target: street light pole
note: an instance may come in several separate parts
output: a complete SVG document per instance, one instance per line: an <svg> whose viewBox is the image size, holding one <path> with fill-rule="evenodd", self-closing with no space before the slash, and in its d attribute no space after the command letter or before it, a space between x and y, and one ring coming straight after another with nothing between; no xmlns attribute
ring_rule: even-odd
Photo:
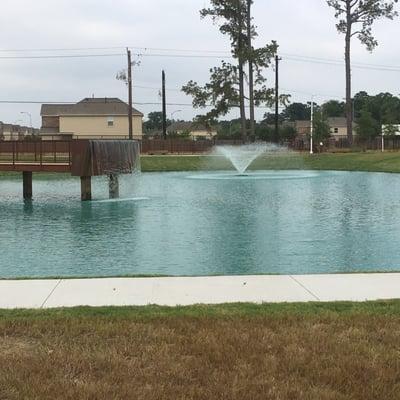
<svg viewBox="0 0 400 400"><path fill-rule="evenodd" d="M129 106L128 113L128 135L130 140L133 140L133 104L132 83L132 67L131 52L129 48L127 48L128 72L127 80L128 86L128 102Z"/></svg>
<svg viewBox="0 0 400 400"><path fill-rule="evenodd" d="M23 111L22 110L21 114L25 114L29 116L30 124L30 128L32 128L32 117L31 113Z"/></svg>
<svg viewBox="0 0 400 400"><path fill-rule="evenodd" d="M167 138L167 123L166 118L167 120L166 112L167 114L166 101L166 79L165 72L166 71L162 70L162 115L163 113L162 121L163 139L166 140Z"/></svg>
<svg viewBox="0 0 400 400"><path fill-rule="evenodd" d="M171 113L171 123L173 120L173 118L176 113L179 113L183 111L181 110L177 110Z"/></svg>

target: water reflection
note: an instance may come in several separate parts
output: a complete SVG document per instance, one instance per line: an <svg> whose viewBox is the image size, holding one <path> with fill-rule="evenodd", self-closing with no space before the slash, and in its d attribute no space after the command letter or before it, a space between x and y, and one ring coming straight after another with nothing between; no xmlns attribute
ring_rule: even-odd
<svg viewBox="0 0 400 400"><path fill-rule="evenodd" d="M2 181L2 195L0 202L0 277L34 276L82 276L148 274L183 275L279 273L317 273L400 269L399 237L400 223L400 176L384 174L287 171L263 173L275 177L281 175L291 179L203 179L204 175L183 173L149 174L121 179L121 191L126 201L108 201L106 180L99 179L94 182L95 199L100 200L84 204L79 201L79 183L72 178L61 181L40 181L35 184L35 201L22 202L19 180Z"/></svg>

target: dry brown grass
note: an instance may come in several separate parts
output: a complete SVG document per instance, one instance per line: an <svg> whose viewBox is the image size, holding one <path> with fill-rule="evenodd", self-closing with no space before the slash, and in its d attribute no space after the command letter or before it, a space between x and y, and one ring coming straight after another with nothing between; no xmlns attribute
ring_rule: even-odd
<svg viewBox="0 0 400 400"><path fill-rule="evenodd" d="M383 312L388 305L381 304L381 310L347 306L341 309L336 306L317 307L313 306L269 306L242 308L219 307L208 313L206 309L186 311L168 311L153 309L147 313L131 309L96 312L95 310L17 314L0 313L0 399L216 399L333 399L373 399L398 400L400 391L400 323L399 304L388 313Z"/></svg>

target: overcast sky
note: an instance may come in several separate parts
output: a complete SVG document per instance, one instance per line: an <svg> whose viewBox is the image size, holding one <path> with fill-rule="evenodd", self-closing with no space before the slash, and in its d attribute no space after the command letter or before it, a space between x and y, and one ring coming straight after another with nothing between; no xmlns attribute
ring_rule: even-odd
<svg viewBox="0 0 400 400"><path fill-rule="evenodd" d="M212 52L219 52L223 55L229 51L229 44L210 20L200 20L199 10L207 4L205 0L1 0L0 21L0 101L77 101L85 97L119 97L126 101L126 87L114 77L127 64L121 48L72 51L66 50L33 52L32 49L50 49L131 47L134 53L141 53L141 65L134 70L134 94L135 107L145 113L162 109L159 105L145 105L140 103L160 103L159 91L162 68L167 72L168 103L191 103L190 99L178 91L191 78L203 84L207 81L209 68L220 63L220 59L210 57L184 58L152 56L148 54L186 55L195 53L177 51L183 50ZM308 101L314 92L318 103L330 98L341 99L344 95L344 65L298 61L299 56L335 60L339 63L343 60L343 37L337 33L333 13L324 0L255 0L254 15L259 34L258 46L275 39L279 43L282 60L280 74L282 91L292 94L292 101ZM357 68L353 69L353 92L365 90L371 93L389 91L395 94L400 94L400 55L398 51L400 19L393 21L378 21L373 29L380 46L371 54L354 40L353 47L353 62L385 66L398 66L397 71ZM31 112L35 126L40 127L40 105L24 104L0 104L0 121L28 124L28 118L21 111ZM15 56L64 55L67 54L118 54L109 57L87 58L32 59L17 59L3 58ZM199 112L190 107L170 105L168 109L169 114L178 110L175 118L190 119ZM274 85L273 70L267 73L270 87ZM133 49L135 48L177 49L169 51ZM259 109L256 116L260 119L266 110ZM27 50L12 52L7 50Z"/></svg>

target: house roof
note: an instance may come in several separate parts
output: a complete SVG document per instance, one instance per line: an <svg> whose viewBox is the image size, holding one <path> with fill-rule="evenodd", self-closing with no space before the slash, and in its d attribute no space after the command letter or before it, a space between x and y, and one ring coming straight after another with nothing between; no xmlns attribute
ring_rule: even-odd
<svg viewBox="0 0 400 400"><path fill-rule="evenodd" d="M333 128L346 128L347 126L347 119L343 117L332 117L327 119L329 125Z"/></svg>
<svg viewBox="0 0 400 400"><path fill-rule="evenodd" d="M75 104L43 104L41 108L41 116L128 116L129 105L118 98L86 98ZM143 117L143 114L139 111L133 108L133 115Z"/></svg>
<svg viewBox="0 0 400 400"><path fill-rule="evenodd" d="M21 129L25 129L26 128L19 125L10 124L6 123L1 123L1 127L3 131L10 132L17 132Z"/></svg>

